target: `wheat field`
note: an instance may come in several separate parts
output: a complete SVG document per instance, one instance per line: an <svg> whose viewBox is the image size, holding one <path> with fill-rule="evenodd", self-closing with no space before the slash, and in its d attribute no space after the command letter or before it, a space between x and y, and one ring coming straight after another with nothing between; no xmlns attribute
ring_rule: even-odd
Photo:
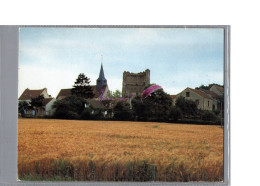
<svg viewBox="0 0 260 186"><path fill-rule="evenodd" d="M105 121L53 120L55 119L18 119L18 174L20 179L39 180L51 180L55 179L68 180L76 180L81 181L85 180L94 181L223 181L223 130L220 126L198 125L178 124L151 122Z"/></svg>

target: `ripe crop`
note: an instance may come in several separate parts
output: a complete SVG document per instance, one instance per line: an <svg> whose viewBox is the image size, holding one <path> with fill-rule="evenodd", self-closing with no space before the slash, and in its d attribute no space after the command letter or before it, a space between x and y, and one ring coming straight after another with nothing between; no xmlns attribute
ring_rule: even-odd
<svg viewBox="0 0 260 186"><path fill-rule="evenodd" d="M18 124L18 174L20 179L39 180L85 180L108 181L223 181L223 129L218 126L198 125L176 124L152 122L105 121L89 121L67 120L41 119L19 119Z"/></svg>

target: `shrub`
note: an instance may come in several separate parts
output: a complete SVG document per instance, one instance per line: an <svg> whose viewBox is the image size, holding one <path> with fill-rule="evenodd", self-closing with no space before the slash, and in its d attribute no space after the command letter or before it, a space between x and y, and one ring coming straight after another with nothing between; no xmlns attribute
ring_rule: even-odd
<svg viewBox="0 0 260 186"><path fill-rule="evenodd" d="M182 97L177 98L176 103L176 107L180 108L180 109L184 115L191 116L195 116L198 110L197 106L195 102L191 100L186 100L185 98L181 96Z"/></svg>
<svg viewBox="0 0 260 186"><path fill-rule="evenodd" d="M132 120L133 114L132 115L132 110L130 109L130 105L128 103L122 102L118 102L114 109L114 115L115 119L120 120Z"/></svg>
<svg viewBox="0 0 260 186"><path fill-rule="evenodd" d="M65 117L67 118L65 119L79 119L79 115L75 112L71 111L68 111L68 112Z"/></svg>
<svg viewBox="0 0 260 186"><path fill-rule="evenodd" d="M203 111L202 114L202 120L211 121L216 121L217 119L217 117L215 113L211 111Z"/></svg>
<svg viewBox="0 0 260 186"><path fill-rule="evenodd" d="M136 96L133 100L132 102L134 114L136 116L137 120L146 121L168 121L170 112L170 109L172 105L172 99L169 94L165 93L164 91L160 89L155 92L151 93L149 96L142 100L140 96Z"/></svg>
<svg viewBox="0 0 260 186"><path fill-rule="evenodd" d="M182 112L180 108L178 107L172 106L170 112L169 118L173 120L173 121L177 121L177 120L182 118Z"/></svg>
<svg viewBox="0 0 260 186"><path fill-rule="evenodd" d="M81 113L80 118L80 119L87 120L92 118L92 113L91 115L92 110L89 108L85 108L87 109L83 109L85 110Z"/></svg>
<svg viewBox="0 0 260 186"><path fill-rule="evenodd" d="M55 108L55 111L53 115L55 118L64 119L77 119L84 109L84 106L86 102L84 99L74 96L69 96L61 100L58 100L54 103L53 108Z"/></svg>
<svg viewBox="0 0 260 186"><path fill-rule="evenodd" d="M92 116L90 118L94 120L102 120L104 117L104 113L103 115L104 110L99 108L95 108L97 109L94 109L94 113L90 115Z"/></svg>

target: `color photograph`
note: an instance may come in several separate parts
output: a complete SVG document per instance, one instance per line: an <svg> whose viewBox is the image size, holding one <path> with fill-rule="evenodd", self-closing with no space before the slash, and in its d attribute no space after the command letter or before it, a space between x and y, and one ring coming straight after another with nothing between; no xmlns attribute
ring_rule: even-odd
<svg viewBox="0 0 260 186"><path fill-rule="evenodd" d="M88 27L84 28L68 27L20 27L19 36L18 102L18 179L25 181L100 181L141 182L188 182L193 181L222 182L223 178L224 84L224 41L224 28L220 27L148 27L123 27Z"/></svg>

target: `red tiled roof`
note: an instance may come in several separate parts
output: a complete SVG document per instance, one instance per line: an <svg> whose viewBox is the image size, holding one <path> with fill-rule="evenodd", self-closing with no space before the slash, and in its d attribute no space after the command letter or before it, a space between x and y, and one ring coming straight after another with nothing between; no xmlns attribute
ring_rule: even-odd
<svg viewBox="0 0 260 186"><path fill-rule="evenodd" d="M204 92L214 98L218 98L219 96L214 92L209 90L203 89L198 89Z"/></svg>
<svg viewBox="0 0 260 186"><path fill-rule="evenodd" d="M18 100L30 100L31 98L35 98L39 96L43 92L45 88L43 89L35 90L31 90L27 88L28 89L25 89L21 96L20 96Z"/></svg>
<svg viewBox="0 0 260 186"><path fill-rule="evenodd" d="M224 88L220 86L216 85L216 88L222 93L224 93Z"/></svg>
<svg viewBox="0 0 260 186"><path fill-rule="evenodd" d="M94 108L105 108L102 102L98 100L88 99L87 98L87 102Z"/></svg>
<svg viewBox="0 0 260 186"><path fill-rule="evenodd" d="M177 95L170 95L170 96L173 100Z"/></svg>
<svg viewBox="0 0 260 186"><path fill-rule="evenodd" d="M45 98L43 101L43 106L45 106L53 99L55 98Z"/></svg>
<svg viewBox="0 0 260 186"><path fill-rule="evenodd" d="M57 100L60 96L60 98L64 98L71 95L71 89L61 89L59 93L56 98Z"/></svg>
<svg viewBox="0 0 260 186"><path fill-rule="evenodd" d="M191 90L201 96L208 99L211 99L208 95L200 90L196 89L188 88Z"/></svg>
<svg viewBox="0 0 260 186"><path fill-rule="evenodd" d="M60 98L62 99L73 94L71 94L71 89L61 89L59 93L56 98L56 99ZM96 85L92 85L92 87L91 85L94 96L93 98L98 98L102 93L102 92L96 89ZM105 90L107 86L103 86L102 89L103 90Z"/></svg>
<svg viewBox="0 0 260 186"><path fill-rule="evenodd" d="M94 97L92 98L98 98L100 95L101 97L102 91L96 89L96 86L91 86L93 91ZM103 86L102 89L104 92L107 86Z"/></svg>

